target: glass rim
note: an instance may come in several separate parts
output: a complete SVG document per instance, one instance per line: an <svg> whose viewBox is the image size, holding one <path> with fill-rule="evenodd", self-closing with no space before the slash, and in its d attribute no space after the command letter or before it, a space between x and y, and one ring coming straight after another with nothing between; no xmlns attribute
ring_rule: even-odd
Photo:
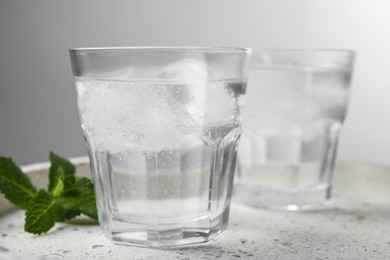
<svg viewBox="0 0 390 260"><path fill-rule="evenodd" d="M331 53L335 54L340 53L344 54L355 55L356 51L351 49L337 48L277 48L269 47L271 48L264 47L266 48L260 48L252 47L251 50L253 54L264 52L262 53L300 53L298 52L307 53L319 54L324 53Z"/></svg>
<svg viewBox="0 0 390 260"><path fill-rule="evenodd" d="M159 52L177 52L181 51L194 52L198 52L221 53L251 53L253 48L243 47L215 47L193 46L125 46L121 47L91 47L69 48L69 52L99 52L122 51L137 51L141 52L145 51L146 52L150 51Z"/></svg>

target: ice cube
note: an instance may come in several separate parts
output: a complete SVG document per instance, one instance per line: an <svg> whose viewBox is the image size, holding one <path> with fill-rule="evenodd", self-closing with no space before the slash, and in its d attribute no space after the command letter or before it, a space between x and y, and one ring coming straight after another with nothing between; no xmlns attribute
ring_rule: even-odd
<svg viewBox="0 0 390 260"><path fill-rule="evenodd" d="M238 103L238 99L235 94L231 90L229 85L233 83L228 80L220 80L218 81L214 81L209 83L207 90L207 96L206 101L205 108L207 112L205 119L205 123L209 126L218 126L235 123L234 121L237 117L239 112Z"/></svg>
<svg viewBox="0 0 390 260"><path fill-rule="evenodd" d="M146 150L158 150L178 148L188 141L187 139L191 136L195 136L201 133L200 127L193 119L186 110L185 105L176 98L170 90L173 86L171 82L164 84L157 83L153 87L154 92L144 95L150 99L139 104L139 109L144 108L143 112L138 115L139 123L139 130L144 137Z"/></svg>
<svg viewBox="0 0 390 260"><path fill-rule="evenodd" d="M255 119L243 125L243 135L247 136L252 142L253 147L252 150L254 163L263 163L269 161L282 161L292 163L298 163L300 159L300 154L302 134L302 130L298 125L290 123L291 122L276 119L265 121L259 119Z"/></svg>
<svg viewBox="0 0 390 260"><path fill-rule="evenodd" d="M209 77L209 72L206 63L201 60L189 59L184 59L179 61L175 62L164 67L161 71L160 78L163 78L172 80L194 81L203 80L207 80Z"/></svg>
<svg viewBox="0 0 390 260"><path fill-rule="evenodd" d="M118 125L116 120L110 115L114 114L121 118L120 109L120 99L115 91L110 90L109 86L109 82L95 81L89 80L91 81L81 81L76 84L78 93L78 103L80 111L82 126L86 133L89 139L102 148L114 150L113 147L119 147L122 141L115 134L117 131Z"/></svg>
<svg viewBox="0 0 390 260"><path fill-rule="evenodd" d="M165 66L161 71L160 77L164 79L175 80L180 80L175 87L175 82L172 82L171 93L173 97L176 97L176 100L179 105L173 107L182 113L181 119L187 119L188 124L191 120L198 126L202 126L204 122L202 116L205 111L205 105L207 90L207 81L211 74L208 70L207 64L203 60L203 59L184 59Z"/></svg>
<svg viewBox="0 0 390 260"><path fill-rule="evenodd" d="M328 129L326 120L318 120L320 121L313 122L305 126L303 134L302 147L302 161L309 162L317 162L321 161L324 156L326 152L326 146L328 141L327 139Z"/></svg>
<svg viewBox="0 0 390 260"><path fill-rule="evenodd" d="M314 70L310 82L306 90L307 94L310 98L316 105L324 117L340 120L345 116L346 108L348 100L349 92L348 87L350 78L350 74L346 71L335 68L326 68L324 69L318 69Z"/></svg>
<svg viewBox="0 0 390 260"><path fill-rule="evenodd" d="M125 80L136 79L140 78L136 68L132 67L124 67L122 68L116 69L104 71L105 72L99 72L99 78L103 78L107 80Z"/></svg>

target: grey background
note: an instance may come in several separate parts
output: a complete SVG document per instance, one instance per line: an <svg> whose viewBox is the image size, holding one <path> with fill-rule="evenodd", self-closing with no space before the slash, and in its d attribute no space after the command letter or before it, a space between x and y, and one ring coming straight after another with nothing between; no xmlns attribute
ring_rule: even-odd
<svg viewBox="0 0 390 260"><path fill-rule="evenodd" d="M77 0L58 1L48 0L0 0L0 154L13 157L19 165L47 160L47 153L51 150L68 157L86 155L86 150L80 128L76 105L76 96L67 49L72 47L183 45L312 48L341 48L354 49L358 53L349 112L341 137L339 160L360 161L390 165L390 62L390 1L384 0L293 0L242 0L238 1L212 0L115 1Z"/></svg>

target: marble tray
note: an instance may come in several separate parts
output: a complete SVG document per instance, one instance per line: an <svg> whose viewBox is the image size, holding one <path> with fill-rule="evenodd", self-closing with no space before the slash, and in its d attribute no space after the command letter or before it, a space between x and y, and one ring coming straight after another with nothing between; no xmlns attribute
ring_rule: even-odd
<svg viewBox="0 0 390 260"><path fill-rule="evenodd" d="M210 243L200 246L171 250L161 250L115 245L105 238L99 227L81 219L70 224L58 223L47 235L37 236L23 232L24 212L15 208L0 196L0 259L142 259L175 259L180 260L203 259L349 259L390 259L390 168L381 166L343 162L337 165L334 182L333 203L332 209L314 212L290 212L258 210L232 203L229 230ZM23 166L24 171L29 173L34 183L39 186L46 186L47 172L48 163ZM89 176L88 158L77 158L72 160L77 166L77 174Z"/></svg>

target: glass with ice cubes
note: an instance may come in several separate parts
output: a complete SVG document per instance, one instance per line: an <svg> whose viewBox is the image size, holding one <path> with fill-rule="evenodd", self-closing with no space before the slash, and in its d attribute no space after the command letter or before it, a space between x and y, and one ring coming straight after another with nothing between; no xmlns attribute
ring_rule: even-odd
<svg viewBox="0 0 390 260"><path fill-rule="evenodd" d="M100 224L106 236L115 243L158 248L170 248L206 242L223 232L227 227L241 121L240 112L246 87L250 50L243 48L145 48L102 48L70 49L70 55L76 84L78 105L81 124L88 148L96 196Z"/></svg>
<svg viewBox="0 0 390 260"><path fill-rule="evenodd" d="M243 127L239 150L234 196L239 202L254 207L261 208L291 210L298 210L328 208L331 196L332 178L335 163L338 139L343 122L346 116L354 54L351 50L275 50L257 50L253 52L248 84L247 100L244 112Z"/></svg>

